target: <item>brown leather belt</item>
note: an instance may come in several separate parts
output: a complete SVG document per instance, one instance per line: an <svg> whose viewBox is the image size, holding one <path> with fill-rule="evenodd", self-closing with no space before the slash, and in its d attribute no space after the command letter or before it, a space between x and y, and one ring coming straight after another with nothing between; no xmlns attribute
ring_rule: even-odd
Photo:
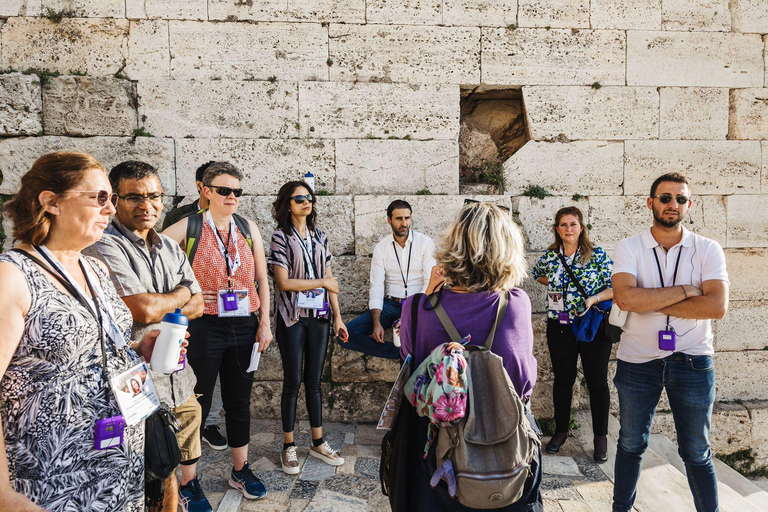
<svg viewBox="0 0 768 512"><path fill-rule="evenodd" d="M386 295L384 298L398 303L401 304L405 299L400 298Z"/></svg>

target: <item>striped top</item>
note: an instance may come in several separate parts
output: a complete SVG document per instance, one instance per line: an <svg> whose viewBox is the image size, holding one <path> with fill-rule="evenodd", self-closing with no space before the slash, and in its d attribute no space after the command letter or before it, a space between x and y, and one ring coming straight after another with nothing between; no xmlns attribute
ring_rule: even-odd
<svg viewBox="0 0 768 512"><path fill-rule="evenodd" d="M215 234L207 222L203 222L198 248L192 264L192 269L203 291L216 291L228 289L227 271L224 257L219 248ZM237 290L248 289L251 313L259 309L260 303L255 284L255 267L253 253L242 233L237 228L237 246L240 256L241 264L232 277L232 289ZM218 302L214 303L204 303L204 314L218 315ZM226 244L229 236L229 229L219 230L219 234ZM234 251L234 244L230 241L229 251Z"/></svg>
<svg viewBox="0 0 768 512"><path fill-rule="evenodd" d="M268 261L270 276L274 279L273 265L278 265L288 270L289 278L296 279L309 279L306 261L302 247L303 240L294 233L286 235L280 228L273 233ZM275 302L275 315L280 314L285 325L289 327L297 322L299 317L309 317L313 315L313 310L296 307L296 300L297 292L282 292L276 285ZM326 271L333 259L326 234L316 227L312 235L312 253L317 279L326 278Z"/></svg>

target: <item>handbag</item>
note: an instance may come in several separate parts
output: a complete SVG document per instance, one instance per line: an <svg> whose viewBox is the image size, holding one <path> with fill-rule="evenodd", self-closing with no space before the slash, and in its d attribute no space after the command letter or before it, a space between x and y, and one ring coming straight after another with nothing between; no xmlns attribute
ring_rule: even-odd
<svg viewBox="0 0 768 512"><path fill-rule="evenodd" d="M612 305L612 300L606 300L594 305L582 316L575 317L572 326L578 341L588 342L593 340L597 333L601 332L605 338L612 343L616 343L620 341L621 336L623 329L614 325L609 322L609 318ZM584 289L575 276L561 253L557 254L567 272L585 301L588 297Z"/></svg>
<svg viewBox="0 0 768 512"><path fill-rule="evenodd" d="M181 454L176 436L176 434L180 429L180 423L172 411L162 404L157 411L146 419L145 424L145 470L149 478L164 480L169 476L181 462Z"/></svg>

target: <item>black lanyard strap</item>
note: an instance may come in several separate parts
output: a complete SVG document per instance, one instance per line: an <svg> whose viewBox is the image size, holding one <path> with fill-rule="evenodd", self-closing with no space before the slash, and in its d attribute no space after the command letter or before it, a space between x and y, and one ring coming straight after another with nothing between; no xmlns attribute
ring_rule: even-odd
<svg viewBox="0 0 768 512"><path fill-rule="evenodd" d="M663 275L659 259L657 255L656 246L652 250L656 262L662 288L665 287ZM677 257L673 276L672 287L676 286L676 278L678 270L679 263L681 258L682 250L683 246L680 246ZM670 317L668 314L666 322L667 326L667 330L669 330Z"/></svg>
<svg viewBox="0 0 768 512"><path fill-rule="evenodd" d="M413 244L412 240L409 251L406 274L403 276L402 268L396 248L394 240L392 244L395 255L397 260L400 273L404 284L405 295L404 299L408 297L408 284L407 284L409 277L411 259Z"/></svg>
<svg viewBox="0 0 768 512"><path fill-rule="evenodd" d="M582 295L585 302L588 297L587 293L578 280L571 269L562 253L558 252L558 256L563 266L567 273L570 277L578 291ZM563 290L563 306L567 312L567 306L566 299L567 289L564 283ZM576 252L574 255L574 262L576 258Z"/></svg>
<svg viewBox="0 0 768 512"><path fill-rule="evenodd" d="M231 227L228 231L228 236L226 244L221 236L217 227L214 230L216 236L221 242L224 248L224 257L227 276L230 283L230 289L231 287L231 272L230 268L228 255L229 253L228 248L231 241Z"/></svg>

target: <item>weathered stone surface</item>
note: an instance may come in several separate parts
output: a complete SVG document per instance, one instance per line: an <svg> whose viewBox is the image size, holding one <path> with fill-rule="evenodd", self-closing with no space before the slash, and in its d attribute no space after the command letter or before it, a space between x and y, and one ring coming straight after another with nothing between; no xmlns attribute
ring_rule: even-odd
<svg viewBox="0 0 768 512"><path fill-rule="evenodd" d="M288 8L286 12L288 21L336 21L346 23L365 23L365 0L288 0Z"/></svg>
<svg viewBox="0 0 768 512"><path fill-rule="evenodd" d="M689 217L694 220L694 225L686 224L687 228L696 233L716 241L724 248L726 245L727 237L725 220L726 216L725 199L723 196L705 195L698 196L693 194L693 205L689 213Z"/></svg>
<svg viewBox="0 0 768 512"><path fill-rule="evenodd" d="M726 198L727 206L727 247L768 247L768 221L768 196L764 195L758 196L733 195Z"/></svg>
<svg viewBox="0 0 768 512"><path fill-rule="evenodd" d="M590 4L589 0L518 0L518 26L523 27L581 28L589 28L589 16Z"/></svg>
<svg viewBox="0 0 768 512"><path fill-rule="evenodd" d="M768 317L765 313L768 309L768 301L748 301L730 300L728 312L723 319L715 322L715 350L723 351L762 350L768 346L768 342L762 334L768 330Z"/></svg>
<svg viewBox="0 0 768 512"><path fill-rule="evenodd" d="M590 14L591 18L591 25L593 29L622 29L645 30L661 30L661 0L591 0Z"/></svg>
<svg viewBox="0 0 768 512"><path fill-rule="evenodd" d="M752 436L750 445L755 455L756 463L760 466L764 466L768 465L768 401L764 400L759 400L746 403L745 404L749 411L752 422Z"/></svg>
<svg viewBox="0 0 768 512"><path fill-rule="evenodd" d="M1 35L4 67L23 70L31 68L44 69L67 74L73 71L86 72L90 75L114 74L122 67L127 51L128 21L111 19L79 19L65 18L58 24L43 18L28 18L10 18L3 28Z"/></svg>
<svg viewBox="0 0 768 512"><path fill-rule="evenodd" d="M29 170L36 159L47 152L67 150L80 150L91 154L99 160L108 170L119 163L128 160L142 160L158 168L161 183L166 194L175 195L175 169L173 140L167 139L140 137L135 139L124 137L102 137L80 138L47 136L45 137L35 137L0 139L0 168L4 178L0 188L0 194L15 194L19 189L21 177Z"/></svg>
<svg viewBox="0 0 768 512"><path fill-rule="evenodd" d="M768 351L759 351L731 352L719 352L714 355L714 362L717 376L716 383L716 393L719 400L748 400L761 399L768 396Z"/></svg>
<svg viewBox="0 0 768 512"><path fill-rule="evenodd" d="M459 186L458 157L458 145L456 141L448 140L424 141L392 140L336 140L336 192L343 194L412 194L425 189L434 194L457 194Z"/></svg>
<svg viewBox="0 0 768 512"><path fill-rule="evenodd" d="M548 381L554 381L551 359L547 343L546 334L546 327L547 319L545 313L540 313L532 315L532 322L534 337L533 354L537 361L537 382ZM536 283L541 289L546 290L546 286Z"/></svg>
<svg viewBox="0 0 768 512"><path fill-rule="evenodd" d="M480 28L473 28L361 25L334 25L329 28L328 56L333 63L330 69L330 81L404 82L419 84L439 83L444 84L480 83Z"/></svg>
<svg viewBox="0 0 768 512"><path fill-rule="evenodd" d="M494 84L541 85L584 85L598 82L603 85L625 85L625 32L616 31L517 29L483 29L482 66L482 83Z"/></svg>
<svg viewBox="0 0 768 512"><path fill-rule="evenodd" d="M85 17L98 18L121 18L125 17L125 0L42 0L41 5L43 11L45 12L49 9L55 12L65 11L70 17L87 18Z"/></svg>
<svg viewBox="0 0 768 512"><path fill-rule="evenodd" d="M571 197L547 197L543 199L522 196L513 198L513 211L517 212L517 218L522 226L522 230L527 242L526 250L538 252L545 250L554 240L552 229L555 213L561 208L567 206L576 206L581 210L586 222L589 217L589 203L585 200L573 201ZM600 240L591 235L592 242L600 244Z"/></svg>
<svg viewBox="0 0 768 512"><path fill-rule="evenodd" d="M529 130L532 140L554 139L585 140L615 140L656 138L658 134L659 114L659 95L656 88L644 87L603 87L598 90L587 87L528 86L523 88Z"/></svg>
<svg viewBox="0 0 768 512"><path fill-rule="evenodd" d="M392 233L386 221L386 208L395 199L405 199L412 207L412 229L437 239L439 234L454 220L456 214L463 206L465 196L452 195L444 196L421 195L417 196L374 196L358 195L354 197L355 207L355 239L357 255L371 255L376 244L387 235ZM502 196L472 196L473 199L510 206L509 198Z"/></svg>
<svg viewBox="0 0 768 512"><path fill-rule="evenodd" d="M43 89L43 94L45 133L51 135L73 135L77 136L100 135L130 135L137 126L137 101L135 84L130 81L107 77L96 78L75 76L53 78Z"/></svg>
<svg viewBox="0 0 768 512"><path fill-rule="evenodd" d="M730 106L729 129L728 137L732 139L763 139L768 138L768 89L764 88L748 88L730 90Z"/></svg>
<svg viewBox="0 0 768 512"><path fill-rule="evenodd" d="M344 314L353 313L360 313L368 310L369 292L369 281L371 258L367 256L340 256L335 259L333 263L333 269L334 275L339 279L340 293L339 298L340 308ZM347 319L349 322L352 318Z"/></svg>
<svg viewBox="0 0 768 512"><path fill-rule="evenodd" d="M177 139L177 190L180 195L197 194L195 186L195 171L202 163L213 160L228 161L239 167L244 172L245 177L241 184L246 195L276 195L280 187L286 182L299 179L308 171L315 175L315 189L335 192L334 142L319 140L282 139L195 139Z"/></svg>
<svg viewBox="0 0 768 512"><path fill-rule="evenodd" d="M127 17L132 19L141 18L151 18L194 20L207 20L207 0L126 0L126 9Z"/></svg>
<svg viewBox="0 0 768 512"><path fill-rule="evenodd" d="M202 82L183 80L149 79L139 81L140 113L146 116L144 127L156 136L184 137L188 135L211 137L256 138L260 136L273 137L284 137L295 136L297 132L298 106L296 84L291 82L222 81Z"/></svg>
<svg viewBox="0 0 768 512"><path fill-rule="evenodd" d="M745 405L716 402L712 413L710 439L713 451L718 454L731 453L750 448L753 431L753 424Z"/></svg>
<svg viewBox="0 0 768 512"><path fill-rule="evenodd" d="M194 79L250 79L265 80L273 76L280 80L327 80L328 73L327 29L318 24L310 23L268 23L264 24L196 22L192 21L171 21L169 25L172 57L171 74L173 78Z"/></svg>
<svg viewBox="0 0 768 512"><path fill-rule="evenodd" d="M730 7L732 19L732 30L747 33L759 33L763 34L768 33L768 4L761 0L731 0Z"/></svg>
<svg viewBox="0 0 768 512"><path fill-rule="evenodd" d="M442 21L442 0L413 0L406 2L402 2L387 0L367 0L366 5L366 17L367 23L393 25L403 24L408 25L439 25Z"/></svg>
<svg viewBox="0 0 768 512"><path fill-rule="evenodd" d="M620 142L610 142L590 141L567 143L555 143L530 141L504 163L505 192L512 195L521 195L529 186L539 186L556 195L572 195L577 193L584 196L621 193L621 186L624 179L624 145ZM563 172L568 174L568 180L563 179Z"/></svg>
<svg viewBox="0 0 768 512"><path fill-rule="evenodd" d="M39 16L41 13L41 0L4 0L0 5L0 16L4 17L27 16Z"/></svg>
<svg viewBox="0 0 768 512"><path fill-rule="evenodd" d="M701 88L697 87L671 88L660 88L660 139L696 139L700 140L717 139L725 139L728 131L728 121L729 99L728 89L722 88Z"/></svg>
<svg viewBox="0 0 768 512"><path fill-rule="evenodd" d="M416 85L373 83L318 83L303 82L299 86L299 99L301 106L301 133L314 138L350 138L406 136L416 139L457 139L459 127L459 89L457 85Z"/></svg>
<svg viewBox="0 0 768 512"><path fill-rule="evenodd" d="M400 369L399 362L392 360L368 356L356 351L345 349L337 344L334 347L333 356L330 361L331 377L334 382L368 382L377 381L394 382Z"/></svg>
<svg viewBox="0 0 768 512"><path fill-rule="evenodd" d="M755 270L768 268L768 250L762 249L748 250L730 249L725 251L727 268L730 284L730 300L755 300L768 299L768 277L765 272Z"/></svg>
<svg viewBox="0 0 768 512"><path fill-rule="evenodd" d="M542 255L542 252L530 252L526 254L526 268L529 274L523 281L520 287L527 294L530 299L533 313L541 313L546 312L547 304L546 291L546 287L532 278L530 274L530 271ZM534 314L534 333L536 336L536 318Z"/></svg>
<svg viewBox="0 0 768 512"><path fill-rule="evenodd" d="M133 80L152 77L157 78L170 78L170 58L168 21L160 20L135 20L130 22L130 28L128 44L128 57L126 61L126 66L123 72L127 77Z"/></svg>
<svg viewBox="0 0 768 512"><path fill-rule="evenodd" d="M35 135L43 128L40 121L42 110L41 89L38 75L23 75L19 73L0 75L0 135L4 136L13 135Z"/></svg>
<svg viewBox="0 0 768 512"><path fill-rule="evenodd" d="M762 174L761 192L768 192L768 141L761 141L762 165Z"/></svg>
<svg viewBox="0 0 768 512"><path fill-rule="evenodd" d="M672 31L712 31L729 32L731 28L731 17L728 0L664 0L662 14L662 29Z"/></svg>
<svg viewBox="0 0 768 512"><path fill-rule="evenodd" d="M287 17L285 12L287 5L286 0L259 0L242 2L233 0L208 0L208 20L224 20L231 21L238 20L261 21L287 21Z"/></svg>
<svg viewBox="0 0 768 512"><path fill-rule="evenodd" d="M466 122L460 123L459 142L459 160L460 174L465 177L469 177L477 179L479 172L490 162L498 157L498 149L491 135L477 129Z"/></svg>
<svg viewBox="0 0 768 512"><path fill-rule="evenodd" d="M627 85L738 87L760 87L763 83L764 74L763 53L764 47L760 36L731 33L672 32L657 32L629 31L627 37Z"/></svg>
<svg viewBox="0 0 768 512"><path fill-rule="evenodd" d="M679 172L689 177L692 192L698 194L744 194L759 193L760 182L761 152L759 144L755 141L626 141L625 146L626 157L624 190L627 195L649 194L650 185L656 177L669 172Z"/></svg>
<svg viewBox="0 0 768 512"><path fill-rule="evenodd" d="M492 0L443 0L443 21L444 25L469 26L507 26L516 22L517 8L517 0L500 2Z"/></svg>

